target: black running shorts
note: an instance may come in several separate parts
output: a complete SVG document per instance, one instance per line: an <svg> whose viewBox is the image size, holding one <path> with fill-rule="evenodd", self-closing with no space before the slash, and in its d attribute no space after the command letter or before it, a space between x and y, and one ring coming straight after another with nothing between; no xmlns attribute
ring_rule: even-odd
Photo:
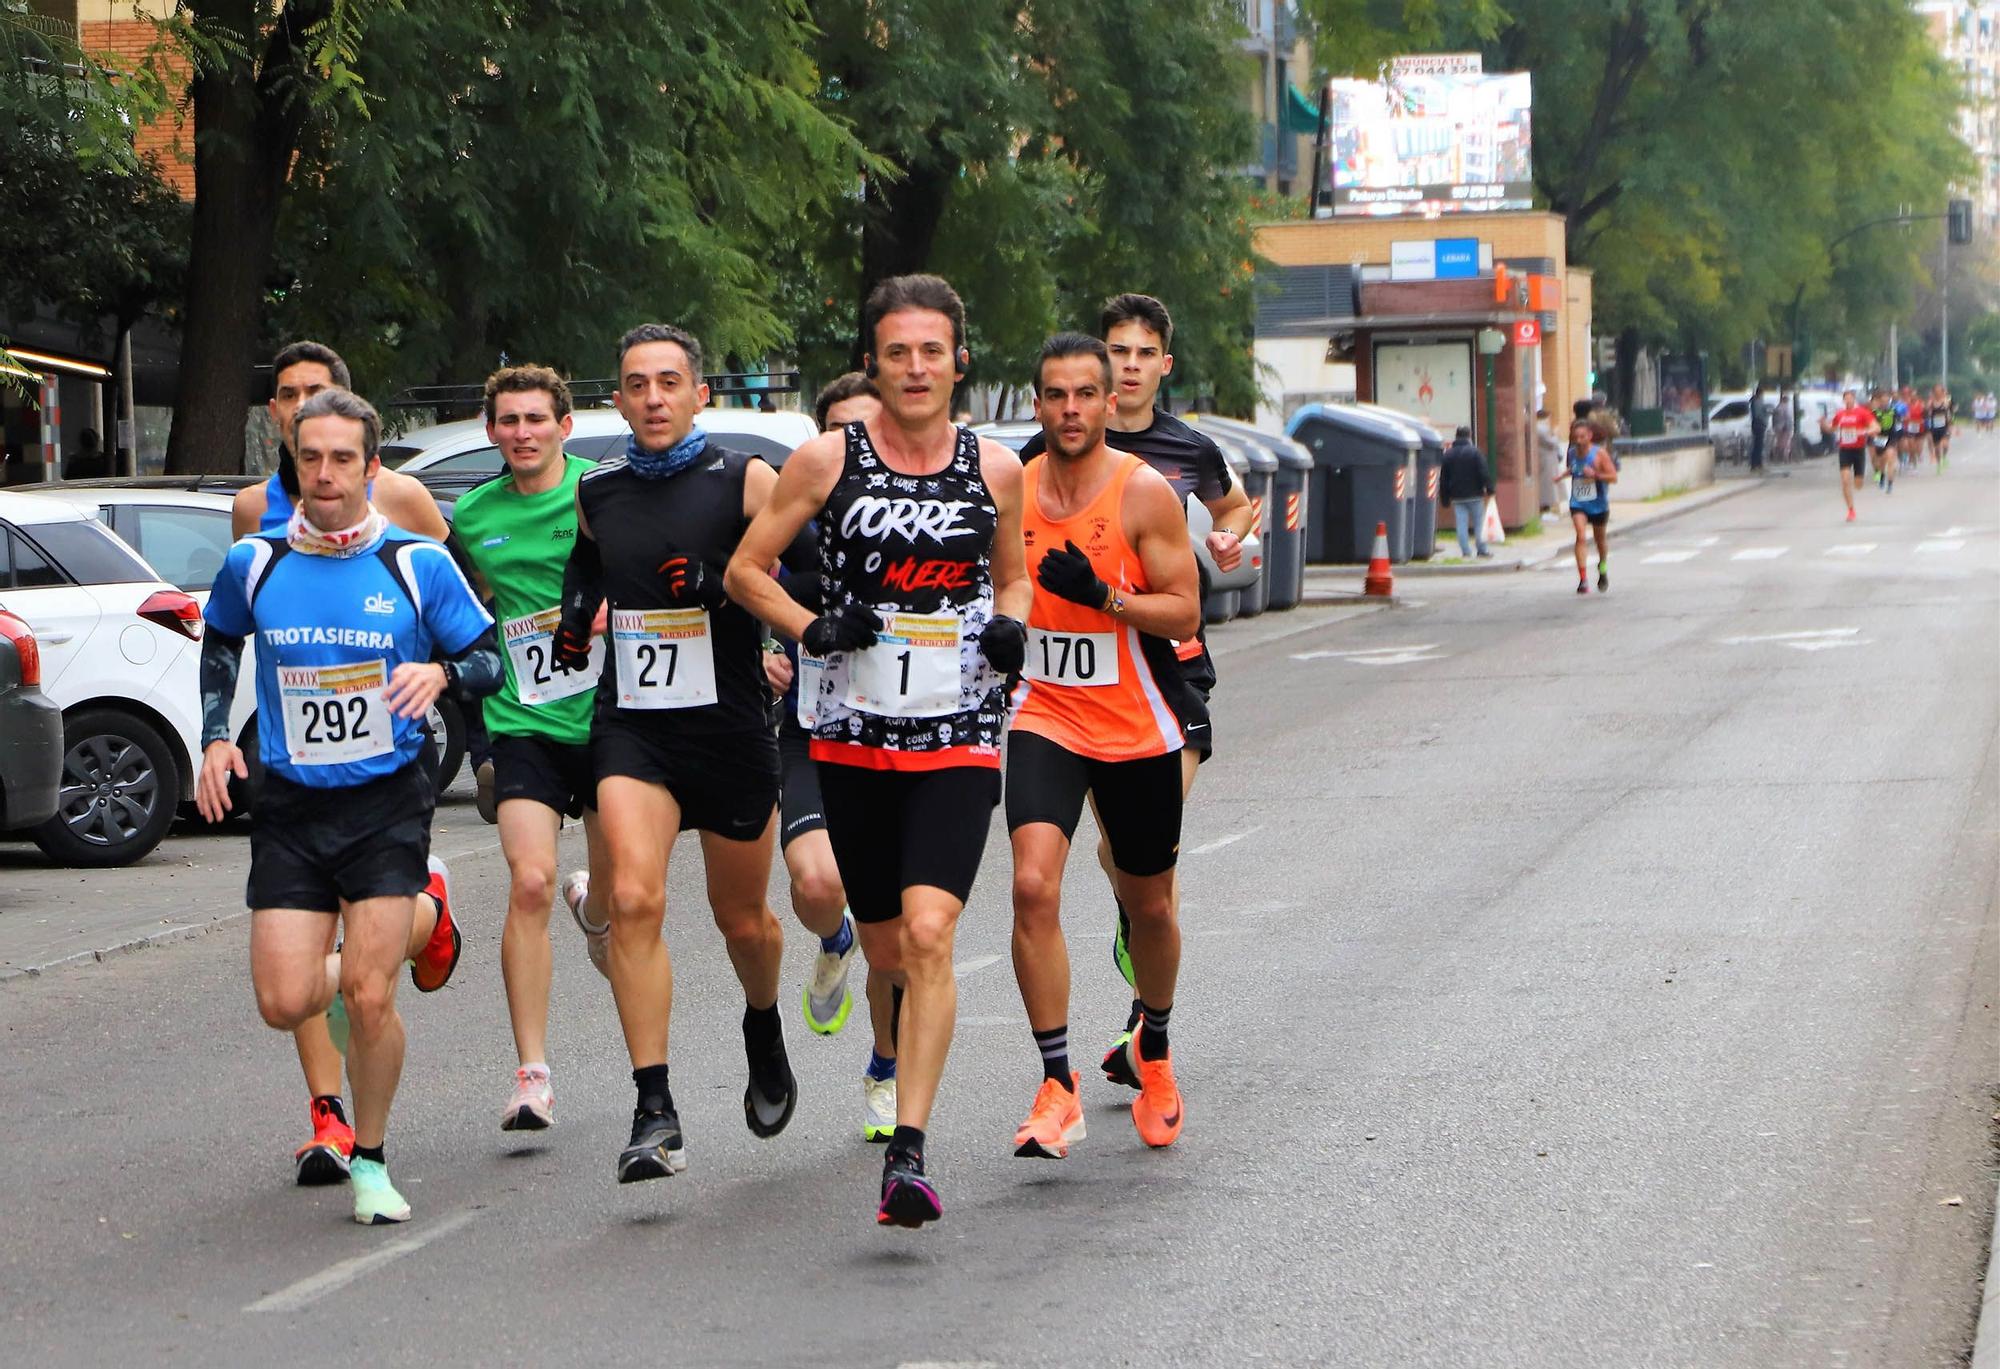
<svg viewBox="0 0 2000 1369"><path fill-rule="evenodd" d="M1206 763L1213 755L1212 718L1208 703L1218 679L1212 657L1204 642L1204 648L1198 656L1180 662L1183 678L1188 688L1179 692L1178 697L1169 701L1180 723L1185 745L1197 753L1201 763Z"/></svg>
<svg viewBox="0 0 2000 1369"><path fill-rule="evenodd" d="M245 901L252 910L289 908L336 914L342 905L376 897L412 896L422 891L429 880L427 865L435 791L421 759L387 776L358 785L332 789L303 786L267 770L252 809L251 858Z"/></svg>
<svg viewBox="0 0 2000 1369"><path fill-rule="evenodd" d="M1051 823L1073 840L1087 792L1094 800L1098 820L1110 846L1114 866L1126 875L1146 877L1160 874L1176 866L1182 821L1181 765L1179 752L1126 761L1105 761L1079 756L1040 734L1017 729L1010 733L1006 779L1006 814L1009 833L1031 823Z"/></svg>
<svg viewBox="0 0 2000 1369"><path fill-rule="evenodd" d="M703 830L742 842L759 839L768 825L779 796L779 762L775 738L767 727L709 735L664 732L612 713L599 712L593 724L592 751L596 778L627 777L664 787L682 810L682 830Z"/></svg>
<svg viewBox="0 0 2000 1369"><path fill-rule="evenodd" d="M777 741L781 764L780 832L779 841L781 850L806 833L825 830L826 826L818 765L810 756L810 735L797 722L794 714L787 712L778 725Z"/></svg>
<svg viewBox="0 0 2000 1369"><path fill-rule="evenodd" d="M1850 471L1857 476L1864 474L1866 462L1866 447L1847 448L1843 447L1838 449L1839 464L1841 468Z"/></svg>
<svg viewBox="0 0 2000 1369"><path fill-rule="evenodd" d="M820 763L819 778L825 801L827 828L852 913L859 922L881 923L901 916L903 890L920 886L941 888L962 903L968 897L982 859L993 811L1000 799L1001 775L997 768L959 766L927 771L881 771L835 763Z"/></svg>
<svg viewBox="0 0 2000 1369"><path fill-rule="evenodd" d="M541 736L494 734L490 743L496 803L525 798L573 819L596 809L596 778L591 747L586 743L563 743Z"/></svg>

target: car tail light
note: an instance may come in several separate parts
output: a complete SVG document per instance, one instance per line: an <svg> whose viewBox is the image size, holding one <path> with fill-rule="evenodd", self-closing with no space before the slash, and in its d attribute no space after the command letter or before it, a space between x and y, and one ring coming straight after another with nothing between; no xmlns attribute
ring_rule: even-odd
<svg viewBox="0 0 2000 1369"><path fill-rule="evenodd" d="M19 658L20 683L29 686L39 686L41 669L39 646L27 624L16 616L0 610L0 639L11 643Z"/></svg>
<svg viewBox="0 0 2000 1369"><path fill-rule="evenodd" d="M181 634L190 640L200 642L202 635L203 621L200 607L192 597L178 590L162 590L152 594L142 603L137 611L140 617Z"/></svg>

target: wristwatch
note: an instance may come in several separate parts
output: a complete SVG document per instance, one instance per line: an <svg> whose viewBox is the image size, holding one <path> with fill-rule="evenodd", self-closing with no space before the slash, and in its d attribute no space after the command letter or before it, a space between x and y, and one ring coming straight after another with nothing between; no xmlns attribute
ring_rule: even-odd
<svg viewBox="0 0 2000 1369"><path fill-rule="evenodd" d="M1107 598L1102 611L1115 615L1122 615L1125 607L1125 602L1122 596L1114 589L1107 589Z"/></svg>
<svg viewBox="0 0 2000 1369"><path fill-rule="evenodd" d="M444 693L455 695L458 689L459 681L459 672L454 662L448 659L439 662L444 675Z"/></svg>

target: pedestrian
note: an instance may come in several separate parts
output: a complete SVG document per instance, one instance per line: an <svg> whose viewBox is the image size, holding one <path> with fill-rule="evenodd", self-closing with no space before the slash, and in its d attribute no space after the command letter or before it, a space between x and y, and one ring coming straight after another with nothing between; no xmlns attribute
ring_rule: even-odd
<svg viewBox="0 0 2000 1369"><path fill-rule="evenodd" d="M1795 398L1787 388L1781 386L1772 416L1771 433L1772 460L1785 463L1793 457L1792 444L1795 428Z"/></svg>
<svg viewBox="0 0 2000 1369"><path fill-rule="evenodd" d="M1754 472L1763 470L1767 433L1770 417L1765 405L1763 384L1760 380L1753 389L1749 405L1749 419L1751 439L1749 458L1750 469Z"/></svg>
<svg viewBox="0 0 2000 1369"><path fill-rule="evenodd" d="M63 480L77 480L103 477L109 474L106 458L101 446L99 435L94 429L86 428L79 432L76 453L63 465Z"/></svg>
<svg viewBox="0 0 2000 1369"><path fill-rule="evenodd" d="M1485 500L1494 493L1494 486L1485 457L1472 442L1470 428L1461 425L1456 429L1453 444L1444 455L1441 468L1441 496L1452 505L1456 534L1461 558L1471 558L1475 546L1478 559L1491 559L1492 555L1485 538L1484 527ZM1468 523L1471 531L1470 545L1468 539Z"/></svg>
<svg viewBox="0 0 2000 1369"><path fill-rule="evenodd" d="M1608 592L1608 484L1617 480L1617 468L1609 450L1598 442L1596 430L1587 420L1573 425L1566 463L1570 474L1570 509L1575 535L1574 552L1579 575L1577 594L1589 593L1585 556L1593 536L1598 550L1598 592Z"/></svg>
<svg viewBox="0 0 2000 1369"><path fill-rule="evenodd" d="M1538 507L1543 514L1552 516L1557 506L1557 483L1563 476L1563 444L1559 430L1546 408L1537 409L1535 430L1539 463L1538 478Z"/></svg>

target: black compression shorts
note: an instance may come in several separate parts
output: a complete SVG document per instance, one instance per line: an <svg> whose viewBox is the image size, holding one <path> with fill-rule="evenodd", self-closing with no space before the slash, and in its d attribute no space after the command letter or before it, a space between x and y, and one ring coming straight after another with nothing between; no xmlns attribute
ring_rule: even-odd
<svg viewBox="0 0 2000 1369"><path fill-rule="evenodd" d="M781 784L779 844L782 849L801 836L826 828L818 765L810 756L810 735L796 721L795 715L788 712L778 724L777 741L781 764Z"/></svg>
<svg viewBox="0 0 2000 1369"><path fill-rule="evenodd" d="M299 785L267 769L253 808L246 901L251 910L285 908L336 913L342 904L380 897L413 896L425 888L435 788L420 759L387 776L358 785L330 789Z"/></svg>
<svg viewBox="0 0 2000 1369"><path fill-rule="evenodd" d="M1170 701L1180 723L1185 745L1198 754L1200 762L1206 763L1213 755L1213 731L1209 700L1218 679L1212 657L1204 642L1204 648L1198 656L1180 662L1183 679L1188 687Z"/></svg>
<svg viewBox="0 0 2000 1369"><path fill-rule="evenodd" d="M588 744L569 744L538 736L495 734L490 740L496 803L525 798L573 819L596 809L595 774L592 751Z"/></svg>
<svg viewBox="0 0 2000 1369"><path fill-rule="evenodd" d="M779 762L775 738L767 727L713 735L669 733L612 713L600 712L593 724L592 751L596 780L624 776L666 788L682 811L681 830L705 830L740 842L759 839L768 825L779 796Z"/></svg>
<svg viewBox="0 0 2000 1369"><path fill-rule="evenodd" d="M1035 822L1051 823L1073 840L1087 791L1094 800L1098 821L1110 845L1114 867L1128 875L1146 878L1172 869L1177 862L1182 820L1181 764L1178 751L1141 759L1112 762L1082 757L1038 734L1017 729L1010 734L1006 781L1006 813L1009 832Z"/></svg>
<svg viewBox="0 0 2000 1369"><path fill-rule="evenodd" d="M1839 467L1850 471L1857 476L1864 474L1866 462L1866 447L1845 448L1838 448Z"/></svg>
<svg viewBox="0 0 2000 1369"><path fill-rule="evenodd" d="M819 778L825 801L827 828L854 918L869 923L889 922L902 914L902 891L917 886L939 887L963 903L968 897L982 859L992 811L1000 799L1001 775L997 768L959 766L927 771L880 771L835 763L820 763Z"/></svg>

